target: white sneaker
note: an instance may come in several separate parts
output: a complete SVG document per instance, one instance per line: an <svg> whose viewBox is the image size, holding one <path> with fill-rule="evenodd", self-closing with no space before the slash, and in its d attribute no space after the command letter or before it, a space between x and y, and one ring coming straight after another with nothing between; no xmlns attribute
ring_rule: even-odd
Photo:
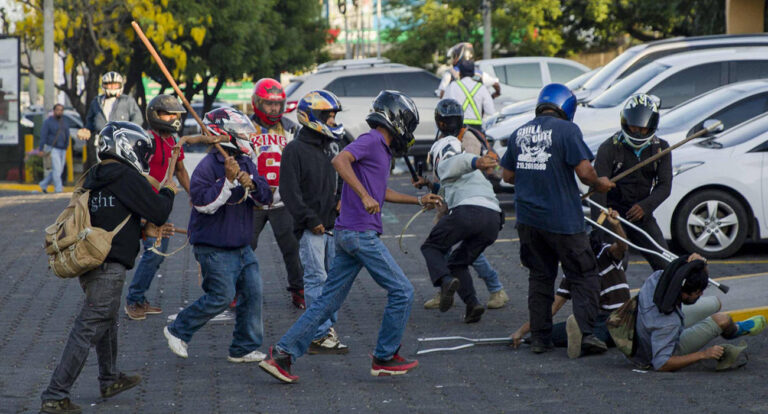
<svg viewBox="0 0 768 414"><path fill-rule="evenodd" d="M241 357L236 357L228 356L227 359L230 362L237 363L260 362L266 358L266 354L263 353L255 350Z"/></svg>
<svg viewBox="0 0 768 414"><path fill-rule="evenodd" d="M184 358L188 358L187 347L187 343L180 339L176 337L169 331L167 325L164 329L164 335L168 342L168 345L172 352L178 356Z"/></svg>
<svg viewBox="0 0 768 414"><path fill-rule="evenodd" d="M235 319L235 313L231 310L228 309L220 313L208 321L214 323L219 322L224 322L231 321Z"/></svg>

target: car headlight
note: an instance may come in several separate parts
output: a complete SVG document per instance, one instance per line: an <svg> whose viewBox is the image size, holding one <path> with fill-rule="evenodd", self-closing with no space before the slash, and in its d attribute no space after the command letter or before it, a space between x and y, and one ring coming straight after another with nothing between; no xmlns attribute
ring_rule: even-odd
<svg viewBox="0 0 768 414"><path fill-rule="evenodd" d="M682 173L699 166L704 164L704 162L700 161L692 161L676 165L673 168L673 177L674 177Z"/></svg>

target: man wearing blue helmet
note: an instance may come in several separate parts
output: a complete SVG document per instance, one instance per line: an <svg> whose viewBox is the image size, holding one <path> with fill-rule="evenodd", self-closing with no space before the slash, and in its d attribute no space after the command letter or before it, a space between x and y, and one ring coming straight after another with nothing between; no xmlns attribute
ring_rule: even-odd
<svg viewBox="0 0 768 414"><path fill-rule="evenodd" d="M574 172L583 183L592 187L598 192L606 192L615 186L607 177L598 177L590 162L594 157L584 142L580 129L572 121L576 108L576 98L565 85L551 84L543 87L538 99L535 118L515 131L510 138L507 151L501 161L504 181L515 185L515 198L521 262L530 271L528 299L531 334L531 351L541 354L551 348L552 321L551 308L554 297L554 284L560 263L569 278L575 318L582 335L581 349L585 354L605 352L607 345L592 334L593 326L598 310L599 286L596 261L586 234L579 190L573 176Z"/></svg>

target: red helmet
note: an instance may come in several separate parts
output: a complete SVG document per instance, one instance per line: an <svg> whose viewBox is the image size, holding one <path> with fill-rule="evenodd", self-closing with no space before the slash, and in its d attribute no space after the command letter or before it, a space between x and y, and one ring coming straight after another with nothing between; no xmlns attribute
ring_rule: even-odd
<svg viewBox="0 0 768 414"><path fill-rule="evenodd" d="M280 121L285 108L286 95L281 85L277 80L269 78L262 78L256 83L252 99L252 104L255 115L260 119L263 124L270 126L275 124ZM264 102L277 102L281 105L277 114L272 114L267 112L264 107Z"/></svg>

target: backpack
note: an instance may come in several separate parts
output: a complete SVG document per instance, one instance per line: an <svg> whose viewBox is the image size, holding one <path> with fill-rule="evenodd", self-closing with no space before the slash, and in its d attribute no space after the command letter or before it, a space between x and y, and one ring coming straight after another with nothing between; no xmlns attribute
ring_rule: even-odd
<svg viewBox="0 0 768 414"><path fill-rule="evenodd" d="M619 308L611 313L606 322L607 327L611 337L619 350L628 357L632 357L636 353L637 341L635 333L637 316L638 297L634 296Z"/></svg>
<svg viewBox="0 0 768 414"><path fill-rule="evenodd" d="M611 176L614 176L620 173L624 164L624 153L621 141L622 133L620 130L610 138L612 141L612 168ZM662 151L661 144L658 137L654 136L651 141L651 155L654 155ZM658 176L658 168L661 160L657 160L652 163L654 178L654 187Z"/></svg>
<svg viewBox="0 0 768 414"><path fill-rule="evenodd" d="M59 216L54 223L45 229L45 239L44 248L49 257L49 266L55 275L63 279L74 278L96 268L104 262L111 249L111 244L114 237L124 226L130 218L130 213L112 232L91 225L89 205L90 190L82 187L87 172L79 179L69 204ZM106 160L101 163L118 162L113 160Z"/></svg>

